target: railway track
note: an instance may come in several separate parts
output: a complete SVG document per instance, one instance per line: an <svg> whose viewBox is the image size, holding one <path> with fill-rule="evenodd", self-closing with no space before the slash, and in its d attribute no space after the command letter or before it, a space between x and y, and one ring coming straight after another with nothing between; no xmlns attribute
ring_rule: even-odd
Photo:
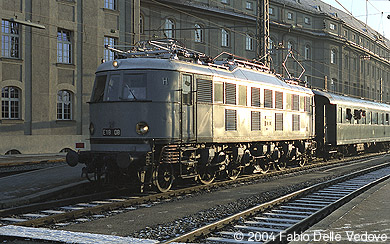
<svg viewBox="0 0 390 244"><path fill-rule="evenodd" d="M260 175L243 176L236 180L221 181L208 185L198 185L170 191L166 193L150 193L146 195L135 195L127 197L118 197L121 193L100 196L96 193L95 196L76 197L57 201L53 201L22 207L0 210L0 224L6 225L11 224L22 226L31 226L35 227L48 226L63 226L72 222L82 222L104 217L108 215L132 210L141 207L149 207L164 201L168 201L173 198L177 198L198 192L211 190L230 185L259 180L269 177L292 174L304 170L308 171L316 168L317 170L321 168L325 170L335 167L344 167L336 160L323 162L313 164L302 167L286 169L282 171L276 171ZM350 160L360 161L369 158L368 160L375 159L378 154L374 154L346 159L344 165L348 165Z"/></svg>
<svg viewBox="0 0 390 244"><path fill-rule="evenodd" d="M389 178L390 176L390 162L362 170L297 191L268 202L259 205L216 222L200 228L162 243L166 244L178 242L224 243L287 243L291 236L301 233L312 225L316 223L342 205L371 187Z"/></svg>

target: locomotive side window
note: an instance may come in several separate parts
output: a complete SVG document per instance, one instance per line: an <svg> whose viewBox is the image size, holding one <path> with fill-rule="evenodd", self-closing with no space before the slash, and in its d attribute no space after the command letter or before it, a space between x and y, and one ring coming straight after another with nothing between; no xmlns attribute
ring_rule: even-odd
<svg viewBox="0 0 390 244"><path fill-rule="evenodd" d="M251 105L255 107L260 107L261 103L260 102L260 88L258 88L252 87L251 90Z"/></svg>
<svg viewBox="0 0 390 244"><path fill-rule="evenodd" d="M291 103L292 98L292 94L286 94L286 109L291 110L292 106L291 105L292 101Z"/></svg>
<svg viewBox="0 0 390 244"><path fill-rule="evenodd" d="M109 80L107 86L107 92L106 101L116 101L118 100L119 90L120 75L118 74L114 74L116 75L110 75Z"/></svg>
<svg viewBox="0 0 390 244"><path fill-rule="evenodd" d="M102 102L103 100L105 87L107 76L108 75L97 75L96 78L95 85L92 97L91 102Z"/></svg>
<svg viewBox="0 0 390 244"><path fill-rule="evenodd" d="M241 105L246 106L247 104L247 87L242 85L239 85L239 105Z"/></svg>
<svg viewBox="0 0 390 244"><path fill-rule="evenodd" d="M214 102L219 103L223 103L223 99L224 95L223 90L223 83L214 83Z"/></svg>
<svg viewBox="0 0 390 244"><path fill-rule="evenodd" d="M269 108L273 108L273 91L268 89L264 89L264 107Z"/></svg>
<svg viewBox="0 0 390 244"><path fill-rule="evenodd" d="M299 131L300 129L300 115L294 114L293 113L292 122L292 126L293 124L292 129L294 131Z"/></svg>
<svg viewBox="0 0 390 244"><path fill-rule="evenodd" d="M192 105L192 76L190 75L183 75L182 78L182 100L183 104L188 105Z"/></svg>
<svg viewBox="0 0 390 244"><path fill-rule="evenodd" d="M144 100L147 98L146 91L147 84L146 83L145 75L143 74L124 74L122 93L121 99L130 100Z"/></svg>
<svg viewBox="0 0 390 244"><path fill-rule="evenodd" d="M237 110L226 109L225 112L225 130L228 131L236 131L237 129Z"/></svg>
<svg viewBox="0 0 390 244"><path fill-rule="evenodd" d="M225 83L225 103L228 104L236 105L237 95L236 89L236 85L234 84L229 83Z"/></svg>
<svg viewBox="0 0 390 244"><path fill-rule="evenodd" d="M281 92L275 91L275 108L279 109L283 109L283 92Z"/></svg>

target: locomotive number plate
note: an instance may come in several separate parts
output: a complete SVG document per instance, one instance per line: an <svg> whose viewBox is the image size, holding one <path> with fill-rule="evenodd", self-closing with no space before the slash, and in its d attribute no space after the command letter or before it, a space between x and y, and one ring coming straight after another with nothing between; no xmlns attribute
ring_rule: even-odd
<svg viewBox="0 0 390 244"><path fill-rule="evenodd" d="M121 136L121 129L119 128L103 128L102 132L103 136Z"/></svg>

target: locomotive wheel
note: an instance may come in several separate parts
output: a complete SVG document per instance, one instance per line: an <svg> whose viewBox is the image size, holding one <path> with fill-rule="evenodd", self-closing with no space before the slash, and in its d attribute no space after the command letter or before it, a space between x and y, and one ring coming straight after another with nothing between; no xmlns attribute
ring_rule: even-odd
<svg viewBox="0 0 390 244"><path fill-rule="evenodd" d="M232 166L234 167L228 167L227 171L226 169L227 178L231 180L233 180L237 179L241 172L242 167L236 167Z"/></svg>
<svg viewBox="0 0 390 244"><path fill-rule="evenodd" d="M278 170L282 170L286 169L287 165L287 162L283 160L279 160L278 162L275 162L275 165Z"/></svg>
<svg viewBox="0 0 390 244"><path fill-rule="evenodd" d="M265 174L270 170L270 166L269 163L265 162L261 162L260 164L255 165L255 172L258 173Z"/></svg>
<svg viewBox="0 0 390 244"><path fill-rule="evenodd" d="M203 166L204 167L199 167L201 168L197 171L199 172L198 177L199 182L200 182L205 185L211 184L215 179L216 177L216 173L211 167Z"/></svg>
<svg viewBox="0 0 390 244"><path fill-rule="evenodd" d="M171 189L174 178L172 165L170 164L163 164L165 163L158 165L156 169L153 172L153 183L156 187L158 191L162 192L166 192L170 190Z"/></svg>
<svg viewBox="0 0 390 244"><path fill-rule="evenodd" d="M305 156L304 158L303 158L299 160L298 161L299 166L302 167L303 167L307 164L308 160Z"/></svg>

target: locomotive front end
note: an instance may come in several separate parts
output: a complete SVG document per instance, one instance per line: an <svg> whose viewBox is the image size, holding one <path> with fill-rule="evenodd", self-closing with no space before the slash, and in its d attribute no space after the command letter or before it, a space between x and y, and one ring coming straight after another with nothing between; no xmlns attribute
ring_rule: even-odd
<svg viewBox="0 0 390 244"><path fill-rule="evenodd" d="M176 79L177 73L167 69L161 70L152 67L162 67L165 60L129 59L116 60L102 64L97 70L95 82L90 103L90 123L89 127L91 151L69 152L67 156L68 165L75 166L78 162L85 164L83 172L90 180L104 180L110 182L125 179L137 179L143 183L150 178L148 172L151 172L155 145L174 141L178 132L173 125L177 119L175 105L175 90L172 85Z"/></svg>

